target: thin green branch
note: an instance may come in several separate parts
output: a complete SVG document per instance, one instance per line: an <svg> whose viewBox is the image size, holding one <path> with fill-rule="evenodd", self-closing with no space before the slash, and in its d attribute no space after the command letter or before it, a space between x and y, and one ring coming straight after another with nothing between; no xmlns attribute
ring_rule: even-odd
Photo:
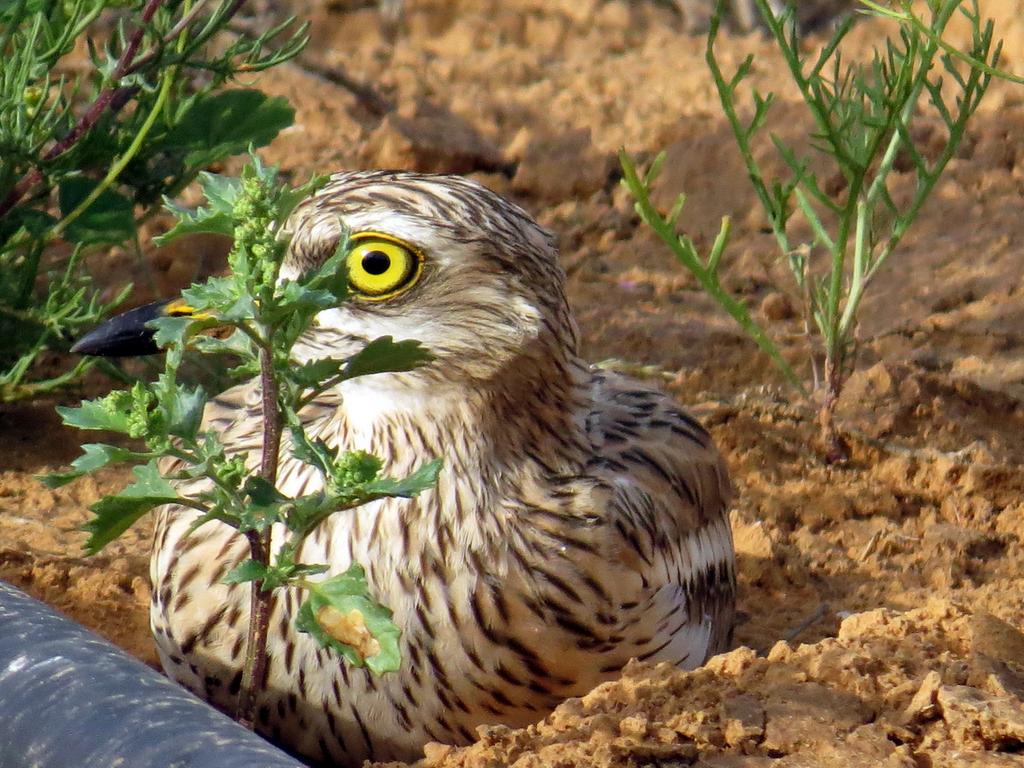
<svg viewBox="0 0 1024 768"><path fill-rule="evenodd" d="M803 394L807 394L799 378L774 343L753 319L746 307L721 286L717 278L717 269L729 232L728 219L724 220L706 265L698 256L691 241L676 234L672 226L656 209L650 199L649 188L642 182L632 161L624 150L620 150L619 157L624 176L623 180L633 196L638 215L673 252L679 261L691 271L701 284L704 290L715 299L774 362L792 386Z"/></svg>
<svg viewBox="0 0 1024 768"><path fill-rule="evenodd" d="M908 24L925 36L935 45L939 47L949 55L968 65L971 69L1015 84L1024 85L1024 76L1018 75L991 65L985 61L965 52L941 37L941 33L937 33L914 12L912 4L909 0L898 0L903 13L898 12L870 0L859 0L859 2L875 14Z"/></svg>
<svg viewBox="0 0 1024 768"><path fill-rule="evenodd" d="M175 78L176 70L172 67L162 73L157 99L128 149L113 163L104 177L75 208L54 225L46 239L60 237L66 229L91 207L104 192L116 183L126 167L137 156L159 116Z"/></svg>

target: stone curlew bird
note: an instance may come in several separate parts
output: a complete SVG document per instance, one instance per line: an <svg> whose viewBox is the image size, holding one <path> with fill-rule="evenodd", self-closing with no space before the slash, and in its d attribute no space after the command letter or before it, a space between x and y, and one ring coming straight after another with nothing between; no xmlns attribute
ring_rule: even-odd
<svg viewBox="0 0 1024 768"><path fill-rule="evenodd" d="M631 657L694 668L729 644L734 612L734 556L727 512L731 491L726 469L708 433L671 399L645 385L590 368L577 355L578 336L551 237L522 210L466 178L391 172L343 172L297 209L288 225L293 239L284 273L294 275L333 254L344 223L354 235L348 262L352 295L344 305L322 312L298 349L299 358L349 355L379 336L421 340L436 359L416 371L359 378L325 394L302 413L308 432L337 448L366 450L385 459L384 472L401 477L429 458L441 455L446 463L436 488L413 499L385 499L330 518L307 539L300 557L343 572L354 560L364 565L374 596L392 609L402 633L402 669L379 678L347 665L291 626L299 595L279 593L272 613L267 690L258 707L257 729L311 760L348 766L372 759L416 759L426 742L469 743L480 724L525 725L616 674ZM226 710L234 705L240 682L250 587L220 583L225 573L249 554L243 538L216 522L184 536L197 512L172 506L159 512L152 558L152 629L168 675ZM259 453L259 391L252 381L223 393L210 404L204 419L232 451ZM283 453L279 487L289 495L308 491L320 476Z"/></svg>

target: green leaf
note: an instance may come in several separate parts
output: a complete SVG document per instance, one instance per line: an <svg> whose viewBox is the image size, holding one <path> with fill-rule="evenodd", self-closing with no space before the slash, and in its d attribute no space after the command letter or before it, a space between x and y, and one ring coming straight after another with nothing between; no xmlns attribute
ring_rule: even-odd
<svg viewBox="0 0 1024 768"><path fill-rule="evenodd" d="M349 231L344 227L334 253L322 264L315 270L302 276L300 282L311 290L325 290L331 293L335 298L335 302L339 303L344 300L348 293L348 281L347 258L349 251Z"/></svg>
<svg viewBox="0 0 1024 768"><path fill-rule="evenodd" d="M60 473L52 473L39 476L40 481L50 488L57 488L79 477L97 470L113 462L134 460L146 455L137 452L115 446L104 444L82 444L83 454L74 460L71 465L72 471Z"/></svg>
<svg viewBox="0 0 1024 768"><path fill-rule="evenodd" d="M313 493L304 495L292 500L290 504L285 508L284 521L288 530L302 537L306 535L323 520L339 510L322 491Z"/></svg>
<svg viewBox="0 0 1024 768"><path fill-rule="evenodd" d="M164 409L168 434L191 440L195 438L201 423L205 407L208 399L205 391L201 386L193 389L179 384L170 388L168 394L160 400Z"/></svg>
<svg viewBox="0 0 1024 768"><path fill-rule="evenodd" d="M234 568L229 571L221 580L224 584L235 584L253 581L262 581L267 577L268 569L266 565L250 558L244 561Z"/></svg>
<svg viewBox="0 0 1024 768"><path fill-rule="evenodd" d="M198 312L211 309L221 310L235 303L240 297L241 288L238 281L231 277L214 277L201 284L195 284L182 291L182 299L192 308Z"/></svg>
<svg viewBox="0 0 1024 768"><path fill-rule="evenodd" d="M282 190L276 205L278 220L283 222L288 218L297 205L325 185L331 178L327 175L320 174L312 176L305 184L295 188Z"/></svg>
<svg viewBox="0 0 1024 768"><path fill-rule="evenodd" d="M246 481L243 487L244 492L248 495L254 504L260 506L267 506L286 502L289 498L282 494L269 482L264 478L260 476L250 476Z"/></svg>
<svg viewBox="0 0 1024 768"><path fill-rule="evenodd" d="M68 225L65 231L66 239L83 244L118 244L134 237L136 232L133 204L128 198L108 188L102 192L82 214ZM99 183L95 180L80 176L65 178L60 184L58 191L59 205L62 216L66 216L79 206Z"/></svg>
<svg viewBox="0 0 1024 768"><path fill-rule="evenodd" d="M339 374L348 361L344 358L321 358L304 363L298 367L287 370L288 375L295 384L304 389L316 387L331 378Z"/></svg>
<svg viewBox="0 0 1024 768"><path fill-rule="evenodd" d="M318 438L311 439L300 429L292 428L290 432L292 440L292 454L299 460L316 467L325 474L329 474L335 459L334 451L322 440Z"/></svg>
<svg viewBox="0 0 1024 768"><path fill-rule="evenodd" d="M145 324L154 331L153 342L161 349L166 349L173 345L184 346L190 328L193 322L192 318L184 316L177 317L171 316L154 318Z"/></svg>
<svg viewBox="0 0 1024 768"><path fill-rule="evenodd" d="M279 301L282 305L279 309L280 314L290 314L296 312L307 312L311 314L337 305L338 301L335 295L328 290L320 289L312 289L296 281L287 281L279 289Z"/></svg>
<svg viewBox="0 0 1024 768"><path fill-rule="evenodd" d="M23 226L29 234L35 237L44 236L59 220L46 212L28 209L17 208L6 215L10 216Z"/></svg>
<svg viewBox="0 0 1024 768"><path fill-rule="evenodd" d="M86 552L91 555L97 553L119 536L148 511L158 506L178 501L179 497L174 488L160 473L156 461L153 460L132 470L137 480L115 495L106 497L89 507L96 516L83 527L91 534L85 545Z"/></svg>
<svg viewBox="0 0 1024 768"><path fill-rule="evenodd" d="M371 597L363 568L354 563L347 571L310 587L309 597L302 605L296 620L296 628L313 636L321 646L332 649L339 653L350 663L359 667L366 666L377 675L398 670L401 660L399 641L401 632L392 620L392 612Z"/></svg>
<svg viewBox="0 0 1024 768"><path fill-rule="evenodd" d="M359 352L349 358L344 370L345 379L381 373L409 371L433 359L433 355L417 341L411 340L394 342L392 336L384 336L371 341Z"/></svg>
<svg viewBox="0 0 1024 768"><path fill-rule="evenodd" d="M165 198L165 208L177 218L177 223L166 233L153 239L157 245L162 246L184 235L204 233L209 234L217 234L231 237L234 231L233 210L235 202L242 191L240 179L203 172L198 175L200 185L209 207L188 208L179 205L169 198Z"/></svg>
<svg viewBox="0 0 1024 768"><path fill-rule="evenodd" d="M128 392L114 392L104 397L92 400L83 401L80 407L57 406L56 410L65 425L87 430L107 430L126 434L129 428L130 396Z"/></svg>
<svg viewBox="0 0 1024 768"><path fill-rule="evenodd" d="M329 566L325 564L312 564L299 563L291 565L291 569L292 573L297 576L312 575L328 572Z"/></svg>
<svg viewBox="0 0 1024 768"><path fill-rule="evenodd" d="M191 339L191 347L205 354L229 354L243 357L255 355L252 340L242 332L237 330L224 339L202 334Z"/></svg>
<svg viewBox="0 0 1024 768"><path fill-rule="evenodd" d="M363 488L366 493L378 496L383 496L409 498L435 486L443 465L443 460L439 458L425 464L403 479L385 478L376 479L366 484Z"/></svg>
<svg viewBox="0 0 1024 768"><path fill-rule="evenodd" d="M248 501L245 506L245 510L239 521L239 530L244 531L254 530L262 532L281 519L283 505L292 503L290 499L279 492L274 486L261 476L253 475L246 478L242 488L243 492L248 496Z"/></svg>
<svg viewBox="0 0 1024 768"><path fill-rule="evenodd" d="M3 0L0 4L0 20L6 21L14 16L14 12L23 4L16 0ZM19 12L30 14L36 14L41 12L44 8L46 4L43 0L28 0L24 4L24 8Z"/></svg>
<svg viewBox="0 0 1024 768"><path fill-rule="evenodd" d="M241 181L237 178L202 171L199 175L200 189L213 210L219 213L223 212L230 214L241 192Z"/></svg>
<svg viewBox="0 0 1024 768"><path fill-rule="evenodd" d="M280 131L293 123L295 113L285 97L271 97L255 89L236 89L203 96L195 99L179 118L177 123L165 136L162 143L164 151L185 150L185 163L192 167L203 167L245 151L248 147L261 147L271 142Z"/></svg>

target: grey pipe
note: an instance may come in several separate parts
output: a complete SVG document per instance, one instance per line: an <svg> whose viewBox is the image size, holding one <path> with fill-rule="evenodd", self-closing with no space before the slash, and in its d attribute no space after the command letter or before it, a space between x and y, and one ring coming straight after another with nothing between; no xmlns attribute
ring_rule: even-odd
<svg viewBox="0 0 1024 768"><path fill-rule="evenodd" d="M8 584L0 581L0 768L302 768L301 764L119 649Z"/></svg>

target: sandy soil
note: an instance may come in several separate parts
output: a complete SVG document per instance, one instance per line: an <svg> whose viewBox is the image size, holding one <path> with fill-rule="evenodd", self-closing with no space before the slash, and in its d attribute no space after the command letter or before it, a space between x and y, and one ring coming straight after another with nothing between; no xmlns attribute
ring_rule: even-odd
<svg viewBox="0 0 1024 768"><path fill-rule="evenodd" d="M1024 763L1024 561L1019 550L1024 533L1024 277L1024 89L994 84L961 151L888 270L865 301L858 364L839 411L854 451L849 466L825 467L815 445L814 404L798 400L728 318L714 307L637 221L614 173L617 147L648 156L665 146L670 158L658 191L665 200L683 190L691 197L682 225L702 244L715 234L721 214L733 215L735 237L727 256L727 284L746 299L805 372L800 323L791 316L786 277L724 124L703 61L703 39L688 36L667 3L584 0L409 1L403 26L382 32L377 10L343 2L315 3L311 45L303 60L262 76L260 86L293 99L299 119L268 154L298 177L315 170L381 166L466 172L519 201L557 234L589 357L655 377L704 419L728 457L740 492L733 517L742 589L738 648L693 673L639 665L527 730L490 729L471 748L430 747L427 766L703 765L730 768L825 766L1010 766ZM0 578L11 580L152 663L146 615L148 530L142 524L98 558L80 556L86 506L125 478L118 471L51 492L32 479L73 459L81 436L60 427L49 402L0 409ZM778 131L795 138L809 127L767 42L754 33L723 40L722 59L733 65L752 51L758 88L779 92ZM218 267L221 245L205 242L154 253L143 284L164 292ZM1024 72L1024 2L982 0L1006 41L1006 66ZM865 55L888 27L872 20L855 30L848 55ZM338 68L374 90L359 97L339 83ZM99 257L99 272L119 257Z"/></svg>

